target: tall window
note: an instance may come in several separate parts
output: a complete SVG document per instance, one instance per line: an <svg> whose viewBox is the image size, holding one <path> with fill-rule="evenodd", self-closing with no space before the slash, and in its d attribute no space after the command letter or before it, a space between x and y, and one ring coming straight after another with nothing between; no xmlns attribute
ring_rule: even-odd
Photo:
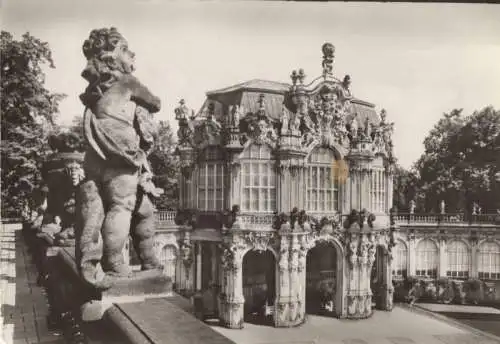
<svg viewBox="0 0 500 344"><path fill-rule="evenodd" d="M338 176L334 175L338 172L338 168L334 168L336 160L334 153L331 149L323 148L315 148L310 154L308 162L306 186L307 210L312 211L334 211L338 210L339 194L339 189Z"/></svg>
<svg viewBox="0 0 500 344"><path fill-rule="evenodd" d="M500 247L497 243L491 242L485 242L480 246L479 251L479 266L478 270L480 279L485 279L500 280Z"/></svg>
<svg viewBox="0 0 500 344"><path fill-rule="evenodd" d="M436 244L432 241L428 239L424 239L418 243L416 251L416 275L423 277L437 277L438 259L438 248Z"/></svg>
<svg viewBox="0 0 500 344"><path fill-rule="evenodd" d="M251 145L245 151L243 155L242 166L242 197L241 210L252 212L273 212L276 208L276 173L274 169L274 164L270 151L266 145Z"/></svg>
<svg viewBox="0 0 500 344"><path fill-rule="evenodd" d="M370 175L370 189L371 209L373 212L386 213L386 185L385 170L373 170Z"/></svg>
<svg viewBox="0 0 500 344"><path fill-rule="evenodd" d="M218 211L223 210L224 206L224 164L221 153L218 149L212 148L208 148L204 153L205 161L199 164L198 175L198 198L197 202L199 210L210 211Z"/></svg>
<svg viewBox="0 0 500 344"><path fill-rule="evenodd" d="M469 250L466 244L461 241L456 240L449 243L447 247L447 254L448 262L447 275L448 277L465 278L469 278L470 259L470 255Z"/></svg>
<svg viewBox="0 0 500 344"><path fill-rule="evenodd" d="M394 259L392 265L392 273L394 277L398 277L402 278L407 276L407 255L408 253L406 245L404 242L398 240L394 249L395 254L394 255Z"/></svg>

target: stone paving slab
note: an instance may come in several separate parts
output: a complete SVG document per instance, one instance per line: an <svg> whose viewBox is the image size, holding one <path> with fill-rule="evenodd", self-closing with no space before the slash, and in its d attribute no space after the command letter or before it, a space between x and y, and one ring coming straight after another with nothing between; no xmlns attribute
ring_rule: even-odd
<svg viewBox="0 0 500 344"><path fill-rule="evenodd" d="M0 343L11 344L63 344L64 340L59 335L50 332L47 328L46 317L48 313L48 307L43 289L37 286L36 281L38 274L22 238L20 224L0 224L0 231L0 320L2 324L0 335Z"/></svg>
<svg viewBox="0 0 500 344"><path fill-rule="evenodd" d="M500 314L500 310L492 307L481 306L463 305L452 305L438 304L422 303L418 303L418 306L427 310L434 312L443 312L450 313L454 312L459 313L468 313L489 314Z"/></svg>
<svg viewBox="0 0 500 344"><path fill-rule="evenodd" d="M153 343L162 344L162 343L177 344L236 344L196 318L189 312L176 305L180 303L179 301L169 302L169 298L154 298L142 302L117 304L116 307L123 312L146 337Z"/></svg>

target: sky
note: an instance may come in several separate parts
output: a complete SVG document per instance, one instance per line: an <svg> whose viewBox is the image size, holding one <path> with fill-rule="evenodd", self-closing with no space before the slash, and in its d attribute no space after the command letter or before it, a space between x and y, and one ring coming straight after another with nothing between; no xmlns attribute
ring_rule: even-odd
<svg viewBox="0 0 500 344"><path fill-rule="evenodd" d="M60 105L59 123L68 124L75 115L81 115L84 109L77 96L86 88L86 82L80 75L86 63L81 47L92 29L115 26L128 40L130 49L136 53L136 76L162 100L162 110L156 117L170 122L176 130L174 109L182 97L190 107L198 111L205 98L205 92L257 78L290 83L291 70L303 68L310 82L321 74L322 44L330 41L336 48L333 74L340 78L349 73L352 81L351 88L353 96L376 104L376 110L386 109L389 120L395 122L394 144L398 163L409 168L423 152L423 140L429 131L444 113L462 107L466 115L490 105L500 108L500 5L486 4L336 3L312 3L253 1L176 1L144 0L130 1L2 0L2 29L10 32L17 38L27 31L50 44L56 68L47 70L46 86L52 91L65 93L67 97Z"/></svg>

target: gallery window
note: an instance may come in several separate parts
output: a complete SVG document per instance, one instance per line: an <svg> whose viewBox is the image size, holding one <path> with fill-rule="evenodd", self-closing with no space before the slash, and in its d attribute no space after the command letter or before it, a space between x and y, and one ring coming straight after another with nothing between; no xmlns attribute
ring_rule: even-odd
<svg viewBox="0 0 500 344"><path fill-rule="evenodd" d="M334 153L331 149L323 148L315 148L310 155L308 161L306 180L306 184L307 210L311 212L320 212L324 211L329 212L338 210L339 198L339 169L337 165L339 165Z"/></svg>
<svg viewBox="0 0 500 344"><path fill-rule="evenodd" d="M225 185L224 163L221 151L215 148L209 148L205 150L203 157L205 159L198 164L198 194L197 205L199 210L204 211L219 211L224 209L224 183Z"/></svg>
<svg viewBox="0 0 500 344"><path fill-rule="evenodd" d="M491 242L485 242L480 246L479 251L479 266L478 270L480 279L500 280L500 247L497 243Z"/></svg>
<svg viewBox="0 0 500 344"><path fill-rule="evenodd" d="M428 239L424 239L418 243L416 251L416 275L422 277L429 277L434 278L437 276L438 262L439 257L438 252L438 247L433 241Z"/></svg>
<svg viewBox="0 0 500 344"><path fill-rule="evenodd" d="M407 276L407 257L408 251L405 243L401 241L397 241L396 245L394 249L395 254L394 255L394 259L392 265L392 272L393 276L398 278L402 278Z"/></svg>
<svg viewBox="0 0 500 344"><path fill-rule="evenodd" d="M241 166L242 170L242 195L241 210L248 212L274 212L276 209L276 174L270 149L264 145L250 145L243 153Z"/></svg>
<svg viewBox="0 0 500 344"><path fill-rule="evenodd" d="M386 213L386 184L385 171L381 169L379 170L373 170L370 175L370 192L371 208L372 212L379 213Z"/></svg>
<svg viewBox="0 0 500 344"><path fill-rule="evenodd" d="M447 276L457 278L469 278L470 260L471 262L469 250L466 244L461 241L456 240L451 242L447 246L447 267Z"/></svg>

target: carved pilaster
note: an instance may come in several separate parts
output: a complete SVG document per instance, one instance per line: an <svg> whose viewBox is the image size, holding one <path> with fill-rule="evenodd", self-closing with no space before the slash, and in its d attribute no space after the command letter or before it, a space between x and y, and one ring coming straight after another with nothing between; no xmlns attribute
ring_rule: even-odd
<svg viewBox="0 0 500 344"><path fill-rule="evenodd" d="M219 298L220 306L220 319L223 325L229 328L243 328L244 310L244 301L242 283L242 262L244 246L241 246L236 243L231 243L233 244L221 246L222 252L221 260L223 279L222 292Z"/></svg>

